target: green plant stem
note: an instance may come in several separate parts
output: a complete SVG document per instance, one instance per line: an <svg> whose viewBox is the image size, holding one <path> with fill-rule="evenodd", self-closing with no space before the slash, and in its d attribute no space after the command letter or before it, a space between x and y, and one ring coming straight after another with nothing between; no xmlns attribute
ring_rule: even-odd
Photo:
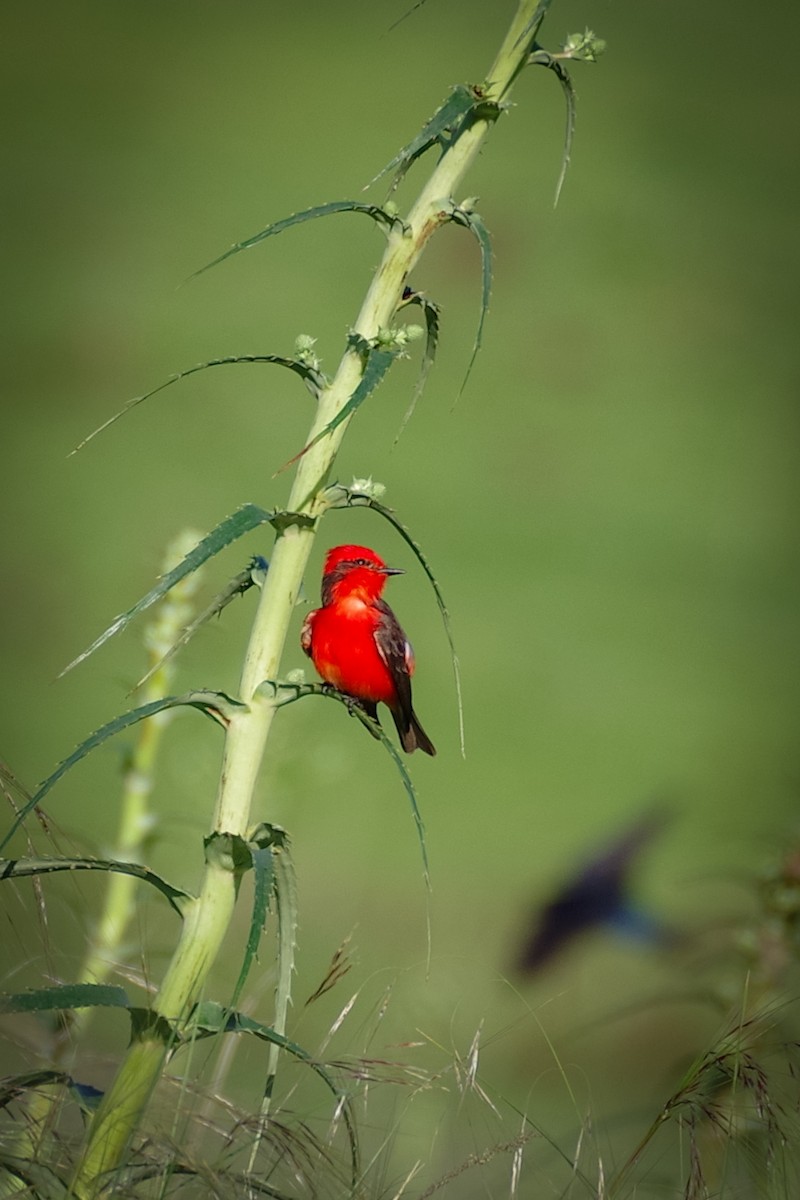
<svg viewBox="0 0 800 1200"><path fill-rule="evenodd" d="M228 728L211 832L247 838L256 783L276 706L269 689L258 690L263 681L277 677L289 627L318 523L327 505L323 494L349 420L316 443L299 461L287 509L313 518L313 528L289 525L277 540L255 618L243 667L239 696L249 707L231 716ZM454 194L499 113L491 104L501 102L526 60L548 3L522 0L482 91L488 106L442 155L404 222L390 229L385 250L353 328L367 342L392 323L407 279L430 237L452 215ZM119 1165L168 1054L168 1043L150 1030L132 1045L92 1123L85 1152L74 1177L73 1190L82 1199L96 1196L102 1185L101 1176ZM184 921L180 941L153 1005L155 1014L179 1025L197 999L228 930L236 901L237 877L234 868L209 859L199 897ZM308 443L333 420L355 391L364 370L363 359L356 348L349 346L329 387L321 394Z"/></svg>
<svg viewBox="0 0 800 1200"><path fill-rule="evenodd" d="M174 710L165 710L140 724L124 775L119 823L113 857L124 862L142 862L147 844L153 837L156 820L149 806L149 798L153 788L156 759L164 733L174 716ZM161 661L192 617L193 599L203 575L200 569L178 583L159 604L144 632L144 641L148 651L148 666L152 672L140 693L140 702L146 703L161 699L169 694L175 672L174 661ZM83 981L99 983L107 979L135 912L138 882L132 875L114 874L109 877L104 908L82 966L80 977ZM174 539L168 547L162 565L162 574L166 574L190 552L203 535L188 529ZM73 1040L78 1041L95 1012L91 1007L74 1012L69 1032Z"/></svg>

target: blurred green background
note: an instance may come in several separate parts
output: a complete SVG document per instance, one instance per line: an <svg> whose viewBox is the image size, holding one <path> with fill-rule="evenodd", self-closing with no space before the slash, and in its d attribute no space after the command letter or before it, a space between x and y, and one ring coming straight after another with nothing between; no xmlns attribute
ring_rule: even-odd
<svg viewBox="0 0 800 1200"><path fill-rule="evenodd" d="M461 761L449 654L431 591L401 541L370 512L332 514L324 524L306 587L313 601L325 547L362 539L408 572L388 593L417 650L416 706L440 756L410 763L425 821L433 882L429 971L420 856L406 799L390 761L337 706L307 703L288 709L272 738L258 817L284 824L294 837L302 913L296 1014L348 933L354 966L342 985L297 1021L297 1039L313 1041L357 987L364 1015L342 1035L342 1050L408 1055L389 1046L427 1039L464 1054L483 1020L486 1077L517 1104L569 1126L570 1106L539 1023L576 1066L580 1104L650 1101L718 1020L694 1010L650 1010L643 999L666 988L676 969L651 951L599 935L572 949L534 981L511 970L531 912L577 863L659 797L675 817L638 872L637 894L677 927L690 931L747 905L741 872L759 867L797 826L798 589L797 72L776 58L800 30L796 5L776 4L755 19L745 3L568 3L555 3L541 38L551 48L588 22L610 45L599 65L573 68L580 109L572 164L558 208L552 206L565 122L559 86L544 70L525 74L466 185L495 240L495 281L482 354L458 400L479 311L479 252L465 230L443 230L412 279L443 306L441 351L422 403L395 446L417 363L400 364L347 433L337 477L372 476L428 554L449 604L463 672L467 757ZM432 0L393 29L406 4L390 0L305 5L87 2L76 5L10 5L0 57L3 98L4 425L3 756L30 786L83 737L123 708L144 659L135 630L54 685L55 673L152 583L167 541L186 524L206 531L245 501L283 506L290 477L272 473L304 443L311 399L289 373L244 366L207 372L156 397L73 458L67 452L128 399L201 360L229 354L290 353L297 333L314 334L325 368L332 371L381 249L381 234L361 217L339 216L291 231L187 283L188 276L231 244L296 210L361 191L458 82L483 79L514 6ZM219 766L220 738L191 714L171 727L154 804L162 820L153 862L181 884L196 881ZM114 840L120 750L111 745L71 774L47 807L72 843L99 852ZM200 635L180 658L179 685L235 689L253 601L248 596ZM55 938L64 975L77 961L100 883L61 888ZM149 900L140 914L148 972L158 978L175 933ZM209 597L270 541L259 534L215 561L204 586ZM43 956L28 944L16 982L35 980ZM391 983L393 1000L379 1030L371 1008ZM400 198L408 201L427 170L427 158L411 172ZM306 665L293 637L284 668ZM259 970L269 1020L269 956ZM634 1018L605 1021L633 1004Z"/></svg>

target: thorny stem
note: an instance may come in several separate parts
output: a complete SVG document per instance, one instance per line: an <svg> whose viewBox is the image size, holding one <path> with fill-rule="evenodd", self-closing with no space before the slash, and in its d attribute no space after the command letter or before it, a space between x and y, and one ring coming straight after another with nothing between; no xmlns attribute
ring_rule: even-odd
<svg viewBox="0 0 800 1200"><path fill-rule="evenodd" d="M287 508L312 519L311 527L291 524L278 536L256 614L244 662L239 695L248 706L230 717L211 832L247 839L256 782L276 707L275 695L258 691L263 680L277 678L287 633L318 523L325 510L324 490L349 421L344 421L300 458ZM443 153L403 223L389 231L385 250L353 327L368 342L393 321L407 279L430 237L452 214L454 194L498 115L498 107L525 63L550 0L522 0L481 92L486 104L477 117ZM197 999L228 930L234 909L238 883L235 871L215 856L207 861L200 894L186 912L180 941L153 1004L154 1013L179 1027ZM168 1046L153 1028L133 1043L91 1125L87 1145L73 1181L73 1193L84 1200L97 1196L103 1184L102 1176L118 1166L166 1061ZM348 345L332 383L321 394L308 442L329 424L355 391L365 366L356 348Z"/></svg>

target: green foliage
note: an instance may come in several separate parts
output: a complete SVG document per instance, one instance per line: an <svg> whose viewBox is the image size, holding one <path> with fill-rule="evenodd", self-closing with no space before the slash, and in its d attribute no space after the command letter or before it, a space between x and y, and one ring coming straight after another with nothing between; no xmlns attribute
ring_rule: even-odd
<svg viewBox="0 0 800 1200"><path fill-rule="evenodd" d="M428 150L438 145L444 152L468 126L470 118L479 112L484 112L486 105L480 90L460 83L453 90L445 101L415 137L370 181L370 186L390 172L394 172L389 191L390 195L396 190L411 166ZM490 108L494 115L500 110L494 103Z"/></svg>

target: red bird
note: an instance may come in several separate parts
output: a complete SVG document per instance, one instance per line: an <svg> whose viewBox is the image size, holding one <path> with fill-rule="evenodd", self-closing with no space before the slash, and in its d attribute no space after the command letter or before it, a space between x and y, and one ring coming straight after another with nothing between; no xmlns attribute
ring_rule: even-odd
<svg viewBox="0 0 800 1200"><path fill-rule="evenodd" d="M381 597L388 575L403 574L401 570L388 567L373 550L359 545L345 545L332 548L326 557L321 586L322 607L308 614L301 630L301 645L323 680L341 692L358 700L368 715L377 720L377 703L386 703L391 713L403 748L408 754L419 748L429 755L435 755L435 748L420 725L412 706L411 681L415 666L412 648L391 608Z"/></svg>

